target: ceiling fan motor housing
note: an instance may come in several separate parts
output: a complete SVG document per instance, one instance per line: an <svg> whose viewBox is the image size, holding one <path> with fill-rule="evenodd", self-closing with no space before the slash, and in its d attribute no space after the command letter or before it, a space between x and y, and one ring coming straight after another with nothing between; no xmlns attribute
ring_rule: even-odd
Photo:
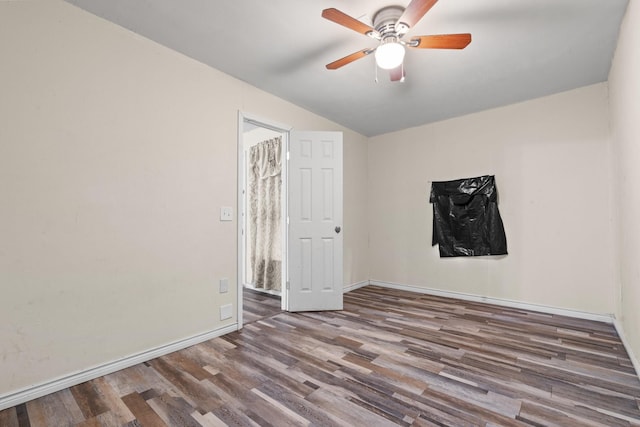
<svg viewBox="0 0 640 427"><path fill-rule="evenodd" d="M397 6L390 6L379 10L373 17L373 26L380 35L380 39L384 40L389 37L398 38L399 26L403 26L403 24L397 25L399 19L402 15L404 11L404 8Z"/></svg>

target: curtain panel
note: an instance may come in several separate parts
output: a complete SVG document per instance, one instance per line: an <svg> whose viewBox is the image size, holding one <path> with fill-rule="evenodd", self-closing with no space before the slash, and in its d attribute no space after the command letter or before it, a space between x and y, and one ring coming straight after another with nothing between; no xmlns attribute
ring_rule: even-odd
<svg viewBox="0 0 640 427"><path fill-rule="evenodd" d="M281 136L259 143L250 149L249 170L249 198L250 202L249 217L249 232L251 248L250 258L254 284L255 288L271 290L281 290L282 253L281 234L281 173L282 169L281 154Z"/></svg>

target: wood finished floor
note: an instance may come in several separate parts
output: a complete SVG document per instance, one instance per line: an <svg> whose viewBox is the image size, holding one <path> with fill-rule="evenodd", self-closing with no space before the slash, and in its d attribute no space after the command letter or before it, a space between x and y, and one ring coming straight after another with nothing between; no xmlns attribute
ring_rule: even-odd
<svg viewBox="0 0 640 427"><path fill-rule="evenodd" d="M212 426L235 425L283 426L304 425L327 426L583 426L640 426L640 382L613 326L601 323L367 286L345 295L344 312L276 313L247 324L242 330L0 412L0 427L27 426Z"/></svg>
<svg viewBox="0 0 640 427"><path fill-rule="evenodd" d="M281 312L281 298L278 296L268 294L250 289L244 288L243 293L243 325L250 323L269 317L273 316Z"/></svg>

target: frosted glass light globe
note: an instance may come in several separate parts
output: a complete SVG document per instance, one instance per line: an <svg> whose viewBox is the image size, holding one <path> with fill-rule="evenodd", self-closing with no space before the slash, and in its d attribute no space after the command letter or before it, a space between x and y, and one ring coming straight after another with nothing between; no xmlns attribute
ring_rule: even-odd
<svg viewBox="0 0 640 427"><path fill-rule="evenodd" d="M402 44L395 42L388 42L380 45L375 52L375 58L378 66L383 69L393 69L401 65L403 61L405 53L405 49Z"/></svg>

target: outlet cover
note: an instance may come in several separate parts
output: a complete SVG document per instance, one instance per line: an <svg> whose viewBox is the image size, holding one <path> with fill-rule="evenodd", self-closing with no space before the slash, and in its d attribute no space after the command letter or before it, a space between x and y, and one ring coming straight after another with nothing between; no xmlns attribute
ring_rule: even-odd
<svg viewBox="0 0 640 427"><path fill-rule="evenodd" d="M220 307L220 320L224 320L228 319L232 317L232 311L233 307L231 304L227 304Z"/></svg>
<svg viewBox="0 0 640 427"><path fill-rule="evenodd" d="M229 286L229 279L227 278L221 278L219 284L219 291L220 293L224 293L228 292Z"/></svg>
<svg viewBox="0 0 640 427"><path fill-rule="evenodd" d="M233 208L231 207L221 207L220 214L220 221L232 221L233 219Z"/></svg>

